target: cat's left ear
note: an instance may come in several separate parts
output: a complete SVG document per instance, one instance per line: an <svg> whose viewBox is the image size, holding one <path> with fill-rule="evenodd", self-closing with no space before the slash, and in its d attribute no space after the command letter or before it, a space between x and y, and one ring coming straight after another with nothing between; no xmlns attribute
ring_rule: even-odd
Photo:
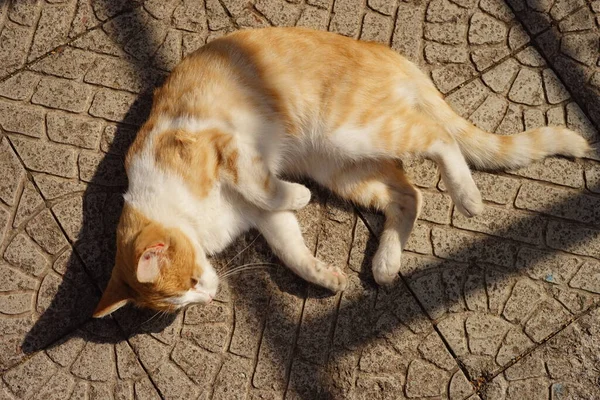
<svg viewBox="0 0 600 400"><path fill-rule="evenodd" d="M113 274L110 279L108 284L93 314L93 318L100 318L110 314L122 307L132 300L132 298L129 287L119 278Z"/></svg>
<svg viewBox="0 0 600 400"><path fill-rule="evenodd" d="M167 245L164 243L161 242L153 244L152 246L146 248L140 257L138 263L136 273L137 280L142 283L150 283L154 282L158 279L160 272L160 268L165 256Z"/></svg>

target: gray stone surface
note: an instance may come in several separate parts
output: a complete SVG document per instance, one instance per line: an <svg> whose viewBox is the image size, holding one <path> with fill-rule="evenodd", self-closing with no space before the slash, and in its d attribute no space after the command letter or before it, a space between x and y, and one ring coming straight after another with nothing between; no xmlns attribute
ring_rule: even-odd
<svg viewBox="0 0 600 400"><path fill-rule="evenodd" d="M323 259L344 269L349 274L349 289L335 296L305 283L283 268L236 275L227 281L210 307L193 306L173 317L127 307L105 321L89 319L114 260L114 233L126 183L122 158L149 109L148 93L185 54L235 29L273 25L310 27L387 44L421 66L459 114L486 130L505 135L547 125L562 125L578 131L599 148L599 1L569 0L428 0L417 2L335 0L258 0L156 1L14 0L0 3L0 267L0 398L89 399L388 399L421 398L461 400L597 398L598 306L600 291L600 151L583 160L552 158L515 171L474 173L485 203L484 213L469 220L456 211L432 161L404 160L406 172L423 192L423 210L403 253L401 273L404 279L391 288L376 288L369 268L384 217L354 208L313 187L315 201L297 214L310 248ZM278 261L254 231L239 240L214 262L220 265Z"/></svg>

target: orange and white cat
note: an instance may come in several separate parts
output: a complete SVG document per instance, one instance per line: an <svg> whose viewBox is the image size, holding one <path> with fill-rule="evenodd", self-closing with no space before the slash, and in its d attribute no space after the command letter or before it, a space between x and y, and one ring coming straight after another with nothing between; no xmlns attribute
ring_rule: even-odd
<svg viewBox="0 0 600 400"><path fill-rule="evenodd" d="M446 103L431 81L411 62L382 45L358 41L334 34L295 28L270 28L240 31L214 41L182 60L155 95L150 117L141 128L125 161L129 184L117 234L117 254L112 276L93 316L105 316L129 302L160 310L175 310L189 304L210 302L217 292L219 278L207 257L221 251L243 232L257 227L279 258L296 274L308 281L335 291L343 290L348 282L340 268L320 262L305 245L294 211L303 207L310 201L310 191L302 185L280 179L280 175L308 177L358 205L384 211L386 222L373 263L373 274L379 285L394 282L400 268L402 251L421 208L421 196L397 162L403 156L415 155L430 158L440 167L442 178L458 210L469 217L482 211L482 200L467 163L483 168L515 168L552 154L575 157L584 156L589 146L581 136L563 127L540 128L511 136L494 135L481 130L456 114Z"/></svg>

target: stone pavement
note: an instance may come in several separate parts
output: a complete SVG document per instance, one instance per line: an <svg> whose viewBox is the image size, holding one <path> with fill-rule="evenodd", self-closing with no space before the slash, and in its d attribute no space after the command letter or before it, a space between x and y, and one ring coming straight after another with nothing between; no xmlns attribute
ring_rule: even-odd
<svg viewBox="0 0 600 400"><path fill-rule="evenodd" d="M600 137L599 0L194 0L0 0L0 398L5 399L322 399L600 399ZM409 161L406 166L424 194L424 209L404 256L403 282L388 291L375 287L369 266L383 218L349 206L314 187L315 201L299 213L306 238L319 257L345 268L350 277L350 288L336 297L303 282L282 268L244 274L231 279L213 304L169 316L128 308L100 321L89 319L112 267L115 228L124 188L123 155L149 108L148 93L183 56L210 40L237 29L270 25L314 27L391 45L424 68L457 111L481 127L503 135L546 124L569 126L596 143L596 152L584 160L550 159L521 170L495 174L475 173L487 205L482 215L469 220L455 212L431 162ZM222 265L274 260L264 242L254 232L241 239L217 261Z"/></svg>

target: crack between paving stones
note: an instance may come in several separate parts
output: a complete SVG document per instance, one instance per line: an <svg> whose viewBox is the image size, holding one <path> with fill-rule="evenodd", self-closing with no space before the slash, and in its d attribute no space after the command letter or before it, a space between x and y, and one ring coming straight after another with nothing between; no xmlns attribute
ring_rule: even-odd
<svg viewBox="0 0 600 400"><path fill-rule="evenodd" d="M124 10L103 21L99 24L94 26L71 38L67 37L65 42L49 50L41 55L30 61L27 61L24 65L3 77L0 77L0 84L3 83L14 76L29 69L29 67L54 53L61 48L68 46L75 41L90 32L100 27L125 14L143 7L144 3L143 3L138 6L130 9ZM31 50L39 22L41 18L41 11L40 16L36 22L36 27L34 31L34 36L27 53L29 55ZM107 35L113 44L118 45L111 37ZM151 60L154 55L148 59Z"/></svg>
<svg viewBox="0 0 600 400"><path fill-rule="evenodd" d="M259 344L256 351L255 358L254 356L255 361L253 367L252 375L249 384L250 386L254 386L253 383L255 375L257 371L258 362L259 362L260 351L263 345L264 338L267 326L268 320L268 312L264 321L261 333ZM265 310L269 310L271 305L272 296L270 296ZM214 393L216 386L214 386L211 395L211 400L214 396ZM219 373L222 368L222 364L220 370L219 368ZM216 375L218 377L219 374Z"/></svg>
<svg viewBox="0 0 600 400"><path fill-rule="evenodd" d="M548 27L535 35L531 34L530 30L522 22L522 21L515 17L520 26L527 31L529 38L528 42L518 47L514 50L504 57L499 59L490 66L477 72L476 75L466 80L456 87L443 94L443 97L446 98L470 83L482 77L486 73L495 68L507 60L513 57L528 47L534 47L539 54L544 58L547 67L553 71L564 85L562 80L544 54L540 51L535 43L535 39L539 37L558 25L560 21L552 21ZM576 9L572 12L564 17L561 21L585 7L587 6L585 5ZM572 94L571 89L566 86L572 99L581 107L579 103ZM511 11L516 15L517 14L511 7ZM563 102L559 103L560 104L568 102L568 99ZM397 14L394 20L396 22ZM516 78L516 74L512 81Z"/></svg>
<svg viewBox="0 0 600 400"><path fill-rule="evenodd" d="M334 349L334 343L336 331L338 324L339 313L341 308L342 300L344 292L338 294L337 304L335 308L333 321L333 325L330 336L329 345L329 350L326 361L325 360L326 365L329 363L331 354ZM352 250L354 245L356 232L358 221L358 217L356 211L354 213L354 221L352 229L351 241L350 242L351 244L347 254L346 263L346 267L350 268L349 267L349 263L351 256Z"/></svg>
<svg viewBox="0 0 600 400"><path fill-rule="evenodd" d="M581 319L582 317L586 316L596 309L600 308L600 302L595 302L585 311L577 316L573 316L566 322L561 325L559 329L549 335L536 345L523 353L519 355L503 366L496 372L485 377L485 380L480 385L480 386L476 392L479 396L482 390L486 387L487 384L491 383L493 379L514 365L522 359L541 347L574 323Z"/></svg>
<svg viewBox="0 0 600 400"><path fill-rule="evenodd" d="M547 32L558 26L560 22L584 8L588 7L587 3L577 8L565 16L559 21L552 20L547 28L535 35L532 34L530 29L522 20L517 17L519 14L507 1L506 4L511 10L520 25L527 33L531 40L524 46L531 45L544 60L546 62L546 66L552 71L567 90L571 98L579 107L590 122L596 129L600 130L600 127L590 117L585 107L582 106L584 102L578 95L573 94L579 92L575 91L568 85L557 71L544 52L540 49L536 39ZM543 80L544 89L545 87L545 80ZM501 62L494 64L495 67ZM576 60L578 64L584 65ZM566 103L569 100L565 100ZM464 84L460 86L461 88Z"/></svg>
<svg viewBox="0 0 600 400"><path fill-rule="evenodd" d="M291 382L291 377L293 362L297 353L297 344L299 339L307 301L310 288L310 284L306 284L305 287L301 312L292 347L292 351L290 356L290 360L286 369L286 382L283 399L286 399L288 391L289 391ZM323 221L326 214L327 198L324 203L326 204L319 213L318 231L316 236L313 254L316 257L319 245L320 238L323 227ZM261 337L261 345L264 337Z"/></svg>

